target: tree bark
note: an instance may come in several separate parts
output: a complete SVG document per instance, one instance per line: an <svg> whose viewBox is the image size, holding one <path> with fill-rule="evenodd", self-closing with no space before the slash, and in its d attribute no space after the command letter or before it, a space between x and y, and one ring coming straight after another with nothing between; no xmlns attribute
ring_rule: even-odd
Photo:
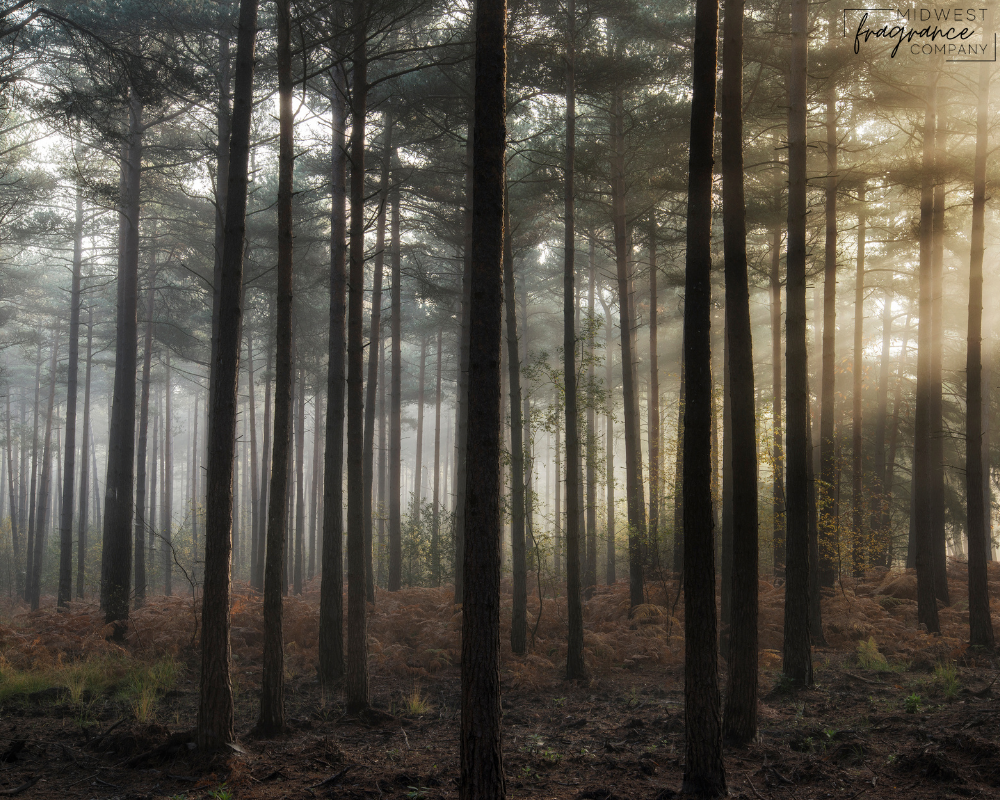
<svg viewBox="0 0 1000 800"><path fill-rule="evenodd" d="M13 561L12 567L15 574L15 591L20 598L22 589L20 567L21 559L18 523L19 516L15 485L14 456L14 440L11 434L11 427L10 392L8 391L5 399L6 405L6 413L5 422L7 445L7 479L10 503L10 512L12 539ZM82 586L82 576L79 584ZM84 467L84 475L87 469Z"/></svg>
<svg viewBox="0 0 1000 800"><path fill-rule="evenodd" d="M788 500L786 516L786 585L784 615L783 671L796 686L807 686L813 683L810 639L809 598L810 563L809 552L809 400L806 335L806 128L807 96L806 89L808 13L806 0L791 0L791 54L789 75L788 156L789 177L786 296L786 389L788 476Z"/></svg>
<svg viewBox="0 0 1000 800"><path fill-rule="evenodd" d="M614 93L612 117L612 208L619 302L622 358L623 414L625 422L626 468L626 493L629 527L629 570L630 602L633 607L644 602L641 545L646 535L645 503L643 497L640 431L634 359L634 319L629 299L628 234L626 223L624 125L621 91Z"/></svg>
<svg viewBox="0 0 1000 800"><path fill-rule="evenodd" d="M527 651L527 569L525 531L525 475L520 376L520 363L516 317L515 286L513 264L512 234L509 218L509 203L505 201L504 249L503 253L504 307L506 318L507 359L511 417L510 428L511 538L512 562L512 600L511 649L515 654L524 655Z"/></svg>
<svg viewBox="0 0 1000 800"><path fill-rule="evenodd" d="M891 280L884 293L882 323L882 350L881 350L875 426L874 455L871 473L872 487L870 495L870 520L871 540L874 550L872 561L875 565L891 567L891 542L888 530L882 527L881 522L889 504L885 485L886 461L886 430L888 423L888 393L889 369L891 357L892 316L893 290ZM900 362L904 360L905 354L901 353Z"/></svg>
<svg viewBox="0 0 1000 800"><path fill-rule="evenodd" d="M418 389L416 446L415 461L413 504L411 514L413 525L419 525L421 512L422 474L422 459L424 416L426 354L428 338L425 334L421 339L421 345L417 389Z"/></svg>
<svg viewBox="0 0 1000 800"><path fill-rule="evenodd" d="M717 624L715 598L715 552L713 531L711 435L712 423L711 316L711 219L718 20L718 0L698 0L696 6L687 217L684 330L684 356L687 399L684 408L684 585L685 607L685 726L686 756L682 791L705 797L722 797L728 793L722 756L721 718L717 666ZM623 370L626 382L630 379L627 366Z"/></svg>
<svg viewBox="0 0 1000 800"><path fill-rule="evenodd" d="M347 485L348 603L348 634L346 703L349 714L359 712L369 706L369 676L367 660L367 621L363 511L363 412L362 374L363 366L364 214L365 142L367 103L366 0L354 0L352 22L354 27L351 144L351 203L348 287L347 359Z"/></svg>
<svg viewBox="0 0 1000 800"><path fill-rule="evenodd" d="M289 451L291 443L292 393L294 377L293 322L293 132L290 28L291 18L288 0L279 0L277 4L279 103L278 248L277 271L274 412L274 431L270 478L263 599L264 643L260 709L256 730L262 736L274 736L284 732L284 665L282 619L282 591L288 496L286 490L289 474Z"/></svg>
<svg viewBox="0 0 1000 800"><path fill-rule="evenodd" d="M172 456L172 388L170 351L167 349L165 364L165 402L164 425L164 462L163 485L163 538L162 555L163 589L165 596L172 595L172 565L173 559L172 536L173 461Z"/></svg>
<svg viewBox="0 0 1000 800"><path fill-rule="evenodd" d="M606 486L607 547L606 552L606 584L612 587L616 582L616 552L614 456L615 447L614 434L614 418L612 413L608 413L605 418ZM607 392L613 391L613 351L612 344L613 326L610 308L605 306L605 359Z"/></svg>
<svg viewBox="0 0 1000 800"><path fill-rule="evenodd" d="M69 353L67 383L66 442L63 477L63 490L60 525L60 564L57 602L60 607L72 600L73 556L72 526L74 491L76 435L76 415L78 388L80 315L83 232L83 197L78 185L76 200L76 212L74 230L74 244L69 337ZM16 536L15 516L11 510L12 536Z"/></svg>
<svg viewBox="0 0 1000 800"><path fill-rule="evenodd" d="M401 378L402 365L401 352L401 306L400 235L400 199L398 187L394 187L391 194L392 216L390 236L391 240L392 316L391 326L392 350L390 429L389 459L390 463L389 554L388 587L391 592L401 588L402 554L401 531Z"/></svg>
<svg viewBox="0 0 1000 800"><path fill-rule="evenodd" d="M827 172L825 191L825 242L820 420L819 547L820 566L819 583L825 587L834 586L841 549L839 516L833 490L837 470L835 430L835 380L837 236L837 131L836 108L837 93L835 77L829 76L826 100L826 138ZM832 42L832 27L829 33Z"/></svg>
<svg viewBox="0 0 1000 800"><path fill-rule="evenodd" d="M654 563L659 567L659 556L661 549L659 525L660 497L660 457L659 444L660 440L658 350L657 242L657 227L654 215L650 227L649 258L649 287L650 297L649 336L650 380L647 406L650 497L649 504L649 536L650 546L654 549L655 559Z"/></svg>
<svg viewBox="0 0 1000 800"><path fill-rule="evenodd" d="M431 586L440 587L441 577L440 528L440 513L439 509L441 485L441 471L440 467L441 445L441 397L442 363L443 323L438 328L435 404L434 476L433 481L433 495L431 539Z"/></svg>
<svg viewBox="0 0 1000 800"><path fill-rule="evenodd" d="M932 315L933 297L932 234L934 163L934 134L936 114L936 75L927 89L927 101L923 137L923 166L920 205L919 238L920 245L919 266L919 307L917 385L914 419L913 496L913 523L915 538L915 563L917 574L918 622L924 624L929 632L935 633L940 631L935 593L933 541L932 454L931 440L932 411Z"/></svg>
<svg viewBox="0 0 1000 800"><path fill-rule="evenodd" d="M319 679L328 693L344 674L343 609L343 472L344 450L346 277L346 179L347 157L345 147L346 110L344 104L346 82L342 68L336 65L331 71L332 141L331 200L329 349L328 358L327 408L324 459L323 543L319 636Z"/></svg>
<svg viewBox="0 0 1000 800"><path fill-rule="evenodd" d="M301 596L304 574L305 509L305 487L304 464L305 436L305 369L299 366L299 384L297 418L295 434L295 487L296 495L295 518L295 545L293 579L293 593Z"/></svg>
<svg viewBox="0 0 1000 800"><path fill-rule="evenodd" d="M728 677L723 732L725 739L747 745L757 737L758 658L758 465L756 433L754 371L746 243L746 206L744 192L743 127L743 21L745 10L743 0L730 0L725 7L723 61L722 112L723 212L724 216L726 344L730 415L726 423L731 444L732 555Z"/></svg>
<svg viewBox="0 0 1000 800"><path fill-rule="evenodd" d="M121 241L118 263L118 297L115 377L109 435L102 562L101 605L107 624L113 625L112 637L116 642L124 640L129 603L132 551L132 531L137 353L137 329L140 181L143 139L142 100L132 87L129 93L129 132L122 165L123 183L120 209Z"/></svg>
<svg viewBox="0 0 1000 800"><path fill-rule="evenodd" d="M574 75L575 21L575 0L567 0L567 31L565 64L566 100L566 159L564 175L564 215L563 341L566 439L566 541L568 628L566 677L571 680L586 678L586 671L583 655L583 631L581 587L580 540L580 449L578 428L576 360L576 333L574 325L575 285L574 173L575 169L575 79Z"/></svg>
<svg viewBox="0 0 1000 800"><path fill-rule="evenodd" d="M863 363L863 343L866 223L865 188L863 182L859 192L856 275L855 280L855 302L852 404L852 520L853 546L852 550L853 574L855 578L862 578L869 559L868 549L869 533L864 523L864 493L862 417Z"/></svg>
<svg viewBox="0 0 1000 800"><path fill-rule="evenodd" d="M989 512L984 499L983 455L982 351L983 274L985 224L986 178L988 141L989 85L992 64L982 62L979 74L976 147L974 164L967 355L966 453L966 474L970 645L993 651L994 642L987 577L986 517Z"/></svg>
<svg viewBox="0 0 1000 800"><path fill-rule="evenodd" d="M50 386L47 407L40 480L38 498L36 502L38 510L34 543L33 572L31 579L31 592L30 603L32 612L40 608L42 561L46 549L48 517L50 498L51 462L50 454L52 427L54 413L59 341L60 330L57 326L53 336L52 351L50 366Z"/></svg>
<svg viewBox="0 0 1000 800"><path fill-rule="evenodd" d="M136 498L134 544L134 587L135 607L139 609L145 602L146 586L146 557L145 548L147 523L145 509L147 475L146 470L147 441L149 426L149 403L153 332L153 317L155 305L156 257L155 247L151 253L151 263L148 275L149 284L146 306L146 326L143 349L143 362L139 408L139 431L136 458Z"/></svg>
<svg viewBox="0 0 1000 800"><path fill-rule="evenodd" d="M946 607L950 605L947 577L947 537L945 527L944 489L944 461L943 446L946 433L943 420L943 377L942 373L944 326L943 311L943 277L945 211L946 127L943 104L936 117L934 150L934 176L931 261L931 309L930 416L930 487L932 548L935 595Z"/></svg>
<svg viewBox="0 0 1000 800"><path fill-rule="evenodd" d="M35 386L33 410L33 423L31 457L31 476L27 499L28 507L28 528L26 542L24 591L23 598L26 602L30 602L32 594L32 582L34 574L34 553L38 451L38 431L40 411L41 374L42 364L42 330L40 325L37 331L37 343L35 363ZM29 483L22 480L22 484Z"/></svg>
<svg viewBox="0 0 1000 800"><path fill-rule="evenodd" d="M462 701L460 748L460 797L464 800L502 800L505 796L501 734L500 671L501 484L500 449L500 354L502 338L503 259L506 114L506 9L504 0L478 0L475 13L476 25L472 234L470 301L468 451L476 456L467 460L466 473L463 604L461 673Z"/></svg>
<svg viewBox="0 0 1000 800"><path fill-rule="evenodd" d="M366 392L364 410L363 472L364 484L363 490L364 506L366 577L366 594L369 602L374 602L374 578L372 560L373 509L372 504L374 481L374 432L376 417L379 355L380 351L382 294L386 220L389 187L390 155L392 148L392 119L386 115L384 128L382 170L379 193L379 207L377 225L371 310L370 319Z"/></svg>

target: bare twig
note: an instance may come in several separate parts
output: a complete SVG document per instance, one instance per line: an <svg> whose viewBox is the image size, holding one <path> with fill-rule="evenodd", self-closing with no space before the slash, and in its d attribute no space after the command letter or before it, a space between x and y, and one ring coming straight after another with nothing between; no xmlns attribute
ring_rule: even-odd
<svg viewBox="0 0 1000 800"><path fill-rule="evenodd" d="M20 786L4 790L0 790L0 795L5 796L11 796L19 794L29 789L39 782L40 777L33 777Z"/></svg>

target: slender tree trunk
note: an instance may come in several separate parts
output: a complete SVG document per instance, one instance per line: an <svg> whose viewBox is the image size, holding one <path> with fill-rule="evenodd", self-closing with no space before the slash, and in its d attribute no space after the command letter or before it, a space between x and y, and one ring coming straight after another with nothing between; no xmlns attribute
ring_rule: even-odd
<svg viewBox="0 0 1000 800"><path fill-rule="evenodd" d="M349 713L359 712L369 706L369 676L367 660L367 622L363 512L363 404L362 381L363 360L364 220L365 133L367 109L367 70L366 29L367 9L365 0L354 0L352 21L354 29L353 62L351 157L351 203L348 289L347 358L347 482L348 586L348 637L346 702ZM398 493L398 480L394 485Z"/></svg>
<svg viewBox="0 0 1000 800"><path fill-rule="evenodd" d="M418 525L420 520L421 507L422 459L424 416L426 349L428 338L425 334L421 340L420 363L419 361L417 424L413 503L411 514L414 525Z"/></svg>
<svg viewBox="0 0 1000 800"><path fill-rule="evenodd" d="M986 517L988 512L983 494L982 420L983 416L982 389L982 353L983 273L986 189L986 174L988 143L989 83L992 64L981 63L979 77L976 149L974 171L972 229L971 238L967 358L966 451L966 474L970 645L993 651L994 643L987 578Z"/></svg>
<svg viewBox="0 0 1000 800"><path fill-rule="evenodd" d="M713 526L711 436L712 422L711 313L711 219L718 20L718 0L698 0L696 5L688 195L684 328L684 356L687 398L684 409L684 584L685 606L685 726L686 756L682 791L705 797L727 796L722 750L720 701L717 666L717 627L715 597L715 552Z"/></svg>
<svg viewBox="0 0 1000 800"><path fill-rule="evenodd" d="M23 597L26 602L30 602L33 592L32 584L34 573L35 534L37 473L38 463L38 432L40 412L41 373L42 365L42 329L39 325L37 336L35 383L31 456L31 475L28 499L28 529L26 545L26 551L24 593Z"/></svg>
<svg viewBox="0 0 1000 800"><path fill-rule="evenodd" d="M934 135L936 112L936 76L929 86L923 136L923 166L920 208L919 307L917 386L914 417L913 496L913 525L915 537L915 563L917 576L918 622L923 623L929 632L935 633L940 631L935 593L933 541L932 454L932 355L933 337L931 320L933 303L932 231L934 164Z"/></svg>
<svg viewBox="0 0 1000 800"><path fill-rule="evenodd" d="M254 376L252 338L249 330L246 335L247 351L247 363L250 424L251 493L250 502L252 517L252 528L250 550L250 585L254 590L261 591L263 586L257 582L260 566L261 541L263 537L262 508L259 503L260 483L258 479L258 468L256 414L256 385Z"/></svg>
<svg viewBox="0 0 1000 800"><path fill-rule="evenodd" d="M13 569L15 573L15 591L19 597L22 592L20 567L21 559L18 523L19 518L15 486L14 455L14 441L11 434L11 427L10 392L8 391L6 397L6 415L5 422L7 445L7 480L9 492L13 558ZM79 583L82 587L82 577ZM82 472L86 473L86 467Z"/></svg>
<svg viewBox="0 0 1000 800"><path fill-rule="evenodd" d="M606 553L606 585L613 586L616 582L616 560L615 499L614 461L615 447L613 414L609 413L605 416L606 483L607 546ZM614 387L613 372L613 329L612 318L609 307L605 307L605 359L607 391L612 392Z"/></svg>
<svg viewBox="0 0 1000 800"><path fill-rule="evenodd" d="M55 409L55 392L57 380L57 371L59 339L60 331L57 326L53 338L50 368L50 386L47 406L42 459L42 468L39 483L39 491L36 503L38 511L34 543L33 572L31 579L31 592L30 603L32 611L36 611L40 607L42 560L46 549L51 475L51 448L52 426Z"/></svg>
<svg viewBox="0 0 1000 800"><path fill-rule="evenodd" d="M746 245L746 206L744 192L743 128L743 34L744 2L731 0L725 7L723 60L722 117L723 204L725 259L726 367L728 378L729 419L724 422L730 443L730 466L732 535L731 598L729 637L729 665L723 733L728 740L748 744L757 737L758 659L758 477L753 350Z"/></svg>
<svg viewBox="0 0 1000 800"><path fill-rule="evenodd" d="M279 0L277 7L277 52L279 97L278 243L277 276L273 454L271 462L263 600L264 634L260 712L256 729L261 736L273 736L284 732L284 671L282 603L283 563L287 531L286 524L288 496L286 489L289 476L289 450L291 445L292 393L294 379L293 316L293 142L292 85L290 33L291 17L288 0Z"/></svg>
<svg viewBox="0 0 1000 800"><path fill-rule="evenodd" d="M317 522L322 501L320 490L322 483L322 474L320 456L320 440L322 401L318 390L314 397L314 429L313 433L310 526L309 560L307 577L311 581L316 573L316 556L318 544Z"/></svg>
<svg viewBox="0 0 1000 800"><path fill-rule="evenodd" d="M433 495L431 541L431 586L440 587L441 577L440 526L440 514L439 509L441 488L440 484L441 472L440 467L441 445L441 402L443 323L438 328L435 403L434 475L433 480Z"/></svg>
<svg viewBox="0 0 1000 800"><path fill-rule="evenodd" d="M555 517L553 555L554 576L557 584L562 582L562 565L563 561L562 550L563 543L562 538L562 522L563 516L561 498L561 488L563 481L561 446L562 420L557 416L556 421L555 444L555 470L554 513Z"/></svg>
<svg viewBox="0 0 1000 800"><path fill-rule="evenodd" d="M146 539L146 521L145 506L147 477L146 472L146 458L149 417L150 376L152 356L153 328L153 317L155 306L156 257L154 248L151 254L152 261L148 275L149 284L146 306L146 326L143 349L143 361L139 410L139 431L136 458L136 496L134 546L134 566L135 576L134 583L135 607L139 608L144 604L147 586L145 545ZM153 238L155 243L155 232Z"/></svg>
<svg viewBox="0 0 1000 800"><path fill-rule="evenodd" d="M390 155L392 147L392 119L386 116L383 143L383 157L375 251L371 314L370 318L368 356L368 370L364 411L363 473L364 477L363 499L364 505L366 575L366 591L368 602L374 602L374 579L372 563L372 539L373 511L372 504L374 480L374 430L376 418L379 355L380 351L382 290L387 206L390 175Z"/></svg>
<svg viewBox="0 0 1000 800"><path fill-rule="evenodd" d="M202 674L197 736L200 749L212 751L235 739L233 697L230 676L231 647L229 610L232 578L233 478L236 443L240 349L242 334L243 266L257 12L257 0L242 0L240 6L232 124L227 169L224 239L217 290L218 302L216 358L213 365L210 395L206 497L205 563L202 618ZM290 64L288 53L289 10L286 1L278 0L279 82L282 86L281 117L280 168L283 174L291 165ZM287 216L281 200L290 205L290 176L280 175L279 216ZM290 263L290 213L287 213L288 229L280 223L279 248L285 257L285 236L287 232L287 256ZM265 623L264 681L267 686L269 667L269 619ZM279 284L284 277L284 260L279 256Z"/></svg>
<svg viewBox="0 0 1000 800"><path fill-rule="evenodd" d="M270 484L271 455L272 451L271 446L272 366L274 352L268 341L264 376L265 388L263 428L263 438L261 474L261 495L258 499L258 505L261 511L261 538L259 544L258 565L259 575L255 580L263 591L266 556L266 550L269 490Z"/></svg>
<svg viewBox="0 0 1000 800"><path fill-rule="evenodd" d="M783 576L785 563L785 513L783 433L782 422L782 368L781 323L780 230L776 224L772 233L771 260L769 277L772 360L772 423L773 431L772 504L773 526L772 538L773 570L775 577Z"/></svg>
<svg viewBox="0 0 1000 800"><path fill-rule="evenodd" d="M386 496L386 488L388 473L388 453L389 441L386 402L386 379L385 336L379 338L380 356L379 403L379 445L377 506L378 510L378 532L377 543L378 563L375 578L377 586L385 587L387 583L386 534L387 509Z"/></svg>
<svg viewBox="0 0 1000 800"><path fill-rule="evenodd" d="M148 560L150 572L154 569L157 523L156 517L157 507L157 479L158 457L158 443L160 435L160 414L159 389L154 395L153 404L154 408L153 429L152 439L153 445L151 460L151 473L149 485L148 543Z"/></svg>
<svg viewBox="0 0 1000 800"><path fill-rule="evenodd" d="M506 315L506 339L511 421L510 428L511 539L512 559L512 600L511 649L515 654L524 655L527 651L527 570L525 532L525 475L520 376L520 363L516 317L515 284L513 266L512 234L509 217L509 199L505 203L503 267L504 310Z"/></svg>
<svg viewBox="0 0 1000 800"><path fill-rule="evenodd" d="M888 423L888 395L889 367L891 358L892 316L893 291L891 281L885 291L883 303L882 328L882 347L880 362L876 417L874 429L874 455L871 473L872 486L870 496L870 526L874 551L872 560L875 565L891 567L891 544L888 530L882 528L881 523L884 514L888 509L888 499L884 482L886 469L886 430ZM900 355L901 362L905 354Z"/></svg>
<svg viewBox="0 0 1000 800"><path fill-rule="evenodd" d="M328 398L324 458L323 545L319 635L319 677L325 691L329 692L344 675L343 610L343 467L344 455L346 275L346 177L347 157L345 147L346 110L344 104L346 81L341 67L336 66L331 70L332 140L330 270L329 355L327 393Z"/></svg>
<svg viewBox="0 0 1000 800"><path fill-rule="evenodd" d="M397 185L391 191L392 216L390 236L391 241L392 313L391 323L392 357L390 402L390 434L389 457L390 480L389 513L389 552L388 587L391 592L401 588L402 553L401 532L401 402L402 398L401 379L402 366L401 349L401 267L400 244L400 197Z"/></svg>
<svg viewBox="0 0 1000 800"><path fill-rule="evenodd" d="M118 269L117 341L114 386L109 436L102 563L101 604L107 624L113 624L112 639L123 641L129 608L133 498L136 375L140 189L143 126L142 121L142 100L134 89L129 90L129 134L122 166L124 180L120 211L122 233Z"/></svg>
<svg viewBox="0 0 1000 800"><path fill-rule="evenodd" d="M944 327L943 310L943 273L945 212L946 124L942 106L937 115L935 130L935 184L933 192L931 272L932 289L931 314L931 343L930 386L931 391L930 410L931 419L930 428L930 489L934 584L936 597L946 606L950 605L947 577L947 537L945 527L944 488L944 461L943 446L946 433L943 420L943 376L942 372Z"/></svg>
<svg viewBox="0 0 1000 800"><path fill-rule="evenodd" d="M63 490L60 525L60 562L57 604L62 607L72 599L73 556L72 525L74 494L74 480L76 437L76 415L78 388L80 311L83 232L83 198L79 185L77 188L70 318L68 371L67 380L66 443L63 476ZM13 511L12 512L12 536L15 529Z"/></svg>
<svg viewBox="0 0 1000 800"><path fill-rule="evenodd" d="M475 123L473 117L469 123L469 131L466 144L466 181L465 228L462 315L459 345L459 368L457 386L455 436L455 504L454 539L455 547L454 570L454 603L460 603L463 595L464 544L466 525L465 516L466 494L468 405L469 401L468 383L470 340L472 321L470 317L472 273L473 158ZM485 0L492 3L497 0Z"/></svg>
<svg viewBox="0 0 1000 800"><path fill-rule="evenodd" d="M822 355L822 367L820 413L820 456L819 525L820 585L827 587L833 585L838 570L837 555L840 551L840 524L837 507L833 494L837 466L835 422L835 380L837 236L837 130L836 109L837 91L835 77L829 76L826 103L826 128L827 172L825 192L825 215L826 221L824 273Z"/></svg>
<svg viewBox="0 0 1000 800"><path fill-rule="evenodd" d="M868 532L864 524L862 406L864 295L866 217L865 208L865 187L863 183L859 190L858 237L855 285L855 305L852 404L852 485L853 573L856 578L862 578L868 561Z"/></svg>
<svg viewBox="0 0 1000 800"><path fill-rule="evenodd" d="M623 412L625 423L626 465L626 493L629 527L629 570L630 602L633 607L644 602L641 545L646 535L645 505L643 495L640 432L639 428L637 390L635 383L633 316L629 300L628 245L628 233L626 225L624 129L624 117L621 92L615 91L612 118L612 207L619 301L622 359Z"/></svg>
<svg viewBox="0 0 1000 800"><path fill-rule="evenodd" d="M684 415L686 392L685 356L682 349L680 368L680 384L679 389L674 488L674 531L673 554L673 571L677 574L678 582L683 580L684 529L683 520L684 500L683 487L684 465Z"/></svg>
<svg viewBox="0 0 1000 800"><path fill-rule="evenodd" d="M461 675L462 679L462 706L460 748L460 797L464 800L501 800L506 796L502 758L500 678L501 475L500 458L500 353L502 341L503 258L506 113L506 5L504 0L478 0L475 13L476 23L473 189L472 227L468 429L468 451L476 455L467 462L465 510L464 565Z"/></svg>
<svg viewBox="0 0 1000 800"><path fill-rule="evenodd" d="M199 463L198 431L199 413L199 395L196 389L191 440L191 453L189 462L190 476L190 500L192 547L192 576L197 584L197 571L199 542L198 531L198 508L199 490L198 485Z"/></svg>
<svg viewBox="0 0 1000 800"><path fill-rule="evenodd" d="M164 463L163 486L163 528L162 565L164 594L169 597L172 593L172 565L173 559L172 536L172 515L173 481L174 476L172 455L173 435L171 363L169 350L167 350L165 365L165 404L164 427Z"/></svg>
<svg viewBox="0 0 1000 800"><path fill-rule="evenodd" d="M574 175L575 167L575 0L568 0L565 68L566 94L566 161L564 175L564 215L563 341L565 398L566 450L566 535L568 629L566 678L571 680L586 678L586 671L583 655L583 634L580 551L580 452L577 404L578 391L576 372L576 333L574 325L575 287Z"/></svg>
<svg viewBox="0 0 1000 800"><path fill-rule="evenodd" d="M893 410L885 472L884 485L885 500L880 526L885 532L888 553L886 557L887 563L890 567L893 561L891 527L892 496L895 460L898 442L900 414L902 401L902 376L904 371L908 344L911 328L911 318L908 314L904 327L894 390Z"/></svg>
<svg viewBox="0 0 1000 800"><path fill-rule="evenodd" d="M810 563L809 552L809 485L808 476L810 453L808 367L806 339L806 128L807 94L806 89L808 9L806 0L791 0L791 55L789 75L788 154L789 177L786 296L786 393L788 460L788 500L786 516L786 585L784 615L783 671L795 685L806 686L813 682L810 636L809 600Z"/></svg>
<svg viewBox="0 0 1000 800"><path fill-rule="evenodd" d="M650 306L649 326L650 378L647 408L650 497L649 506L649 540L655 554L655 563L659 566L660 540L659 521L660 499L660 444L658 349L657 243L657 227L655 218L651 221L649 250L650 272L649 278Z"/></svg>
<svg viewBox="0 0 1000 800"><path fill-rule="evenodd" d="M305 436L305 369L299 366L299 389L297 401L298 408L295 435L295 486L296 496L295 519L295 547L293 577L293 590L295 595L301 595L304 575L305 506L305 487L304 464Z"/></svg>

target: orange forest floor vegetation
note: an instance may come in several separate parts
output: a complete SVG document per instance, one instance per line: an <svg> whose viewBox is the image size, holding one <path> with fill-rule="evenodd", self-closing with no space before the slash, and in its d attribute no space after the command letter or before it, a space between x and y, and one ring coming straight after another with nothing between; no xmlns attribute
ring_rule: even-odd
<svg viewBox="0 0 1000 800"><path fill-rule="evenodd" d="M152 598L133 615L125 648L107 643L96 606L79 602L62 614L49 605L34 613L6 607L0 627L0 794L40 798L457 798L461 610L451 604L451 588L380 592L370 617L369 642L374 711L360 719L345 716L340 695L324 696L317 683L318 582L302 595L285 600L287 736L266 742L249 738L256 717L262 640L260 598L244 589L232 605L234 681L240 745L232 754L205 761L189 742L197 710L197 616L190 598ZM966 654L967 610L964 564L954 562L950 574L953 605L941 611L942 636L929 636L917 629L914 574L873 572L863 581L845 580L823 596L825 647L815 648L816 687L790 692L780 673L783 589L760 581L761 736L752 748L725 750L731 796L739 798L907 798L1000 797L1000 685L992 659ZM668 798L680 787L683 764L683 602L674 579L648 582L646 603L629 615L628 586L601 587L584 605L588 683L566 683L564 674L566 613L564 597L529 602L530 655L516 658L509 650L510 600L504 609L503 699L504 761L510 798ZM990 595L1000 598L1000 564L990 564ZM994 627L1000 623L1000 608L994 599Z"/></svg>

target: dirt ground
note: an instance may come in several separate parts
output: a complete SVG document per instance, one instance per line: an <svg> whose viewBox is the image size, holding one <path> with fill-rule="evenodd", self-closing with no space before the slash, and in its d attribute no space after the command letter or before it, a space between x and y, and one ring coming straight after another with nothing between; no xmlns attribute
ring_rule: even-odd
<svg viewBox="0 0 1000 800"><path fill-rule="evenodd" d="M460 612L450 604L450 590L413 589L379 597L370 620L373 713L361 719L344 716L341 696L323 697L314 676L317 588L286 602L288 736L266 741L252 739L259 671L259 600L246 591L234 601L234 664L239 752L206 760L186 741L198 711L197 653L191 642L195 618L190 600L158 598L136 614L128 648L137 657L173 656L183 667L175 687L158 699L152 720L141 723L115 694L72 701L60 687L8 699L0 705L0 795L40 798L141 800L156 798L457 798L459 706L458 643ZM741 798L929 798L1000 797L1000 682L991 657L970 657L963 644L968 616L961 564L952 569L952 605L942 610L943 636L929 636L916 630L913 575L876 573L860 584L846 583L824 599L824 647L814 648L816 687L793 693L780 680L781 589L762 580L760 738L753 747L725 749L730 796ZM529 657L503 657L504 760L509 798L672 798L680 789L684 758L682 602L667 580L630 617L626 587L601 588L585 605L589 682L572 683L561 680L565 605L547 598ZM93 605L80 604L67 613L8 614L0 632L0 663L21 667L85 658L106 648ZM991 590L1000 589L1000 567L991 567ZM538 600L529 609L533 628Z"/></svg>

